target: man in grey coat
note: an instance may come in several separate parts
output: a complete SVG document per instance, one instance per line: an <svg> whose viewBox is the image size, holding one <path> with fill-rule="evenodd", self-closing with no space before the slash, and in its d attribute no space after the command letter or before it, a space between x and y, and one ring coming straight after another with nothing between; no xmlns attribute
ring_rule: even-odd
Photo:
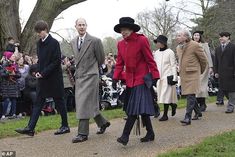
<svg viewBox="0 0 235 157"><path fill-rule="evenodd" d="M99 67L104 61L104 52L101 40L97 38L90 35L86 32L87 26L86 19L80 18L76 20L75 26L79 35L71 41L71 45L74 53L76 69L75 74L75 93L76 109L77 119L79 119L78 134L72 141L74 143L82 142L88 140L89 128L89 119L93 117L95 121L99 128L96 134L102 134L105 132L106 128L110 126L110 122L109 122L100 114L99 107Z"/></svg>

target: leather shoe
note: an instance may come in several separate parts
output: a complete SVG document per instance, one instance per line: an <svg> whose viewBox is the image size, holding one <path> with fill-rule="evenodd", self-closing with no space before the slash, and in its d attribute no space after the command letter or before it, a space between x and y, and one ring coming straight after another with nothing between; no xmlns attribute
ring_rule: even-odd
<svg viewBox="0 0 235 157"><path fill-rule="evenodd" d="M192 122L188 119L185 119L180 121L183 125L184 126L192 124L190 123Z"/></svg>
<svg viewBox="0 0 235 157"><path fill-rule="evenodd" d="M153 133L148 134L147 132L146 136L140 139L141 142L146 142L153 141L155 137L154 133Z"/></svg>
<svg viewBox="0 0 235 157"><path fill-rule="evenodd" d="M224 102L222 101L217 101L216 104L219 105L224 105Z"/></svg>
<svg viewBox="0 0 235 157"><path fill-rule="evenodd" d="M70 128L68 127L63 126L59 128L54 134L55 135L59 135L67 133L70 133Z"/></svg>
<svg viewBox="0 0 235 157"><path fill-rule="evenodd" d="M83 142L87 140L88 140L88 136L87 135L83 135L79 134L74 138L72 139L72 143L76 143Z"/></svg>
<svg viewBox="0 0 235 157"><path fill-rule="evenodd" d="M201 112L205 112L207 107L207 106L208 105L204 104L200 106L200 110Z"/></svg>
<svg viewBox="0 0 235 157"><path fill-rule="evenodd" d="M125 146L126 146L129 140L128 138L119 137L118 139L117 137L117 142L118 142L124 145Z"/></svg>
<svg viewBox="0 0 235 157"><path fill-rule="evenodd" d="M19 128L15 130L17 133L24 134L30 136L34 136L35 131L30 129L31 128L26 127L24 128Z"/></svg>
<svg viewBox="0 0 235 157"><path fill-rule="evenodd" d="M111 124L112 123L108 122L106 123L102 126L101 126L97 132L97 134L103 134L105 132L106 128L110 126Z"/></svg>
<svg viewBox="0 0 235 157"><path fill-rule="evenodd" d="M233 113L235 111L231 110L226 110L225 113Z"/></svg>
<svg viewBox="0 0 235 157"><path fill-rule="evenodd" d="M168 116L167 115L163 115L159 120L160 121L167 121L168 120Z"/></svg>
<svg viewBox="0 0 235 157"><path fill-rule="evenodd" d="M200 114L195 114L193 118L191 119L194 120L199 120L199 117L203 117L202 116L201 112Z"/></svg>

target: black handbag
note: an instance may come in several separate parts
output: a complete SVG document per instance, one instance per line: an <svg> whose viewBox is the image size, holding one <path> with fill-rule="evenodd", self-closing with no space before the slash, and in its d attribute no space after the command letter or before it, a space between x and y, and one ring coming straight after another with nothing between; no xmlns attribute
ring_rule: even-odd
<svg viewBox="0 0 235 157"><path fill-rule="evenodd" d="M178 83L177 81L173 81L173 75L169 75L171 76L167 76L167 81L169 85L174 85Z"/></svg>

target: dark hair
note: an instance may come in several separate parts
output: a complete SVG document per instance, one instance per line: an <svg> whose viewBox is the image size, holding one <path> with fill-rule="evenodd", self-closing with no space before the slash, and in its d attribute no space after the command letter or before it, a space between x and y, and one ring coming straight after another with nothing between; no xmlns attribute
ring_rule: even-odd
<svg viewBox="0 0 235 157"><path fill-rule="evenodd" d="M34 28L35 32L40 33L42 31L47 31L48 34L49 30L47 22L43 21L44 20L40 20L38 21L37 21Z"/></svg>
<svg viewBox="0 0 235 157"><path fill-rule="evenodd" d="M194 34L193 32L192 40L194 40L194 39L193 37L195 33L198 33L200 37L199 40L199 42L204 43L205 43L205 40L203 38L202 34L201 34L197 32L195 32Z"/></svg>
<svg viewBox="0 0 235 157"><path fill-rule="evenodd" d="M8 41L13 40L15 39L12 37L8 37Z"/></svg>

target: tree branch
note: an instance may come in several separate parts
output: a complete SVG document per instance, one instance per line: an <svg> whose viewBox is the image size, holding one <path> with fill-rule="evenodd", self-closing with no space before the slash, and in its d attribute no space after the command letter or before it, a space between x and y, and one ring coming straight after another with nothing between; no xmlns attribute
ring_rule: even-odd
<svg viewBox="0 0 235 157"><path fill-rule="evenodd" d="M65 42L69 44L69 41L62 36L58 33L53 31L49 31L52 33L57 35L62 38Z"/></svg>
<svg viewBox="0 0 235 157"><path fill-rule="evenodd" d="M76 4L86 1L88 0L62 0L62 2L60 8L60 9L64 10L73 5Z"/></svg>

